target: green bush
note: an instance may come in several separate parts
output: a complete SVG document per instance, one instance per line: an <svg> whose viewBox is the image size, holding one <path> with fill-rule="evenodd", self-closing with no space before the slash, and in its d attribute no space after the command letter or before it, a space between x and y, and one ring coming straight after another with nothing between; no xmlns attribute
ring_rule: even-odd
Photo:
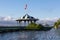
<svg viewBox="0 0 60 40"><path fill-rule="evenodd" d="M58 28L58 27L60 24L60 19L58 19L57 22L54 23L54 28Z"/></svg>
<svg viewBox="0 0 60 40"><path fill-rule="evenodd" d="M41 29L39 28L44 27L40 24L31 23L25 28L28 29Z"/></svg>

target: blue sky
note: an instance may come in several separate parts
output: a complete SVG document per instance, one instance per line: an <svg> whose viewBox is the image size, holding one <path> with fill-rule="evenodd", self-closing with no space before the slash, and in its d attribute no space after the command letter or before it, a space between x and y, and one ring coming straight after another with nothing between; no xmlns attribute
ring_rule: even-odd
<svg viewBox="0 0 60 40"><path fill-rule="evenodd" d="M49 18L60 17L60 0L0 0L0 16L4 17L5 16L10 16L16 18L20 17L26 14L27 13L32 16L39 18ZM27 2L28 8L27 10L24 10L24 7Z"/></svg>

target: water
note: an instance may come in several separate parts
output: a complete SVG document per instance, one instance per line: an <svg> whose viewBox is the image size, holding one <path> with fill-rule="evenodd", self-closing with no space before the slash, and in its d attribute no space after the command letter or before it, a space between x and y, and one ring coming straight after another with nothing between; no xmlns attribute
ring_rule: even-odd
<svg viewBox="0 0 60 40"><path fill-rule="evenodd" d="M27 21L25 24L23 21L20 23L19 23L16 21L0 21L0 26L27 26L28 25Z"/></svg>
<svg viewBox="0 0 60 40"><path fill-rule="evenodd" d="M49 31L21 31L17 32L5 33L0 33L0 40L60 40L60 29L52 29Z"/></svg>
<svg viewBox="0 0 60 40"><path fill-rule="evenodd" d="M0 40L60 40L60 29L52 29L49 31L22 31L16 32L4 33L0 33ZM21 25L19 24L15 21L10 21L12 22L8 21L0 21L0 26L3 25L4 26L8 26L6 25L11 26L19 26ZM21 24L22 26L23 24L24 23ZM25 23L25 25L26 25L26 24Z"/></svg>
<svg viewBox="0 0 60 40"><path fill-rule="evenodd" d="M25 24L23 21L21 23L17 23L17 21L0 21L0 26L3 26L1 25L6 26L27 26L28 25L27 21ZM48 25L53 26L54 24L55 23L50 21L46 23L48 23ZM38 21L35 23L40 24L45 24L45 22L43 21Z"/></svg>

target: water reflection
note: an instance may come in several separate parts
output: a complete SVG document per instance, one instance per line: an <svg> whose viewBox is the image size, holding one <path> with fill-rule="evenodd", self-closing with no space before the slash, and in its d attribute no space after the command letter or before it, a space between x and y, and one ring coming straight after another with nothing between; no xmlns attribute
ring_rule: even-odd
<svg viewBox="0 0 60 40"><path fill-rule="evenodd" d="M50 31L22 31L18 32L6 33L0 34L0 40L60 40L60 31L55 29L51 29Z"/></svg>

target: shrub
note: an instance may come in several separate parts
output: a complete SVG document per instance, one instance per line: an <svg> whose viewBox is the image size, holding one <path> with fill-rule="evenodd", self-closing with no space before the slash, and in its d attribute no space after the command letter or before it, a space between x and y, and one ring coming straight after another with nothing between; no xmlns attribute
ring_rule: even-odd
<svg viewBox="0 0 60 40"><path fill-rule="evenodd" d="M41 29L39 28L44 27L40 24L31 23L25 28L30 29Z"/></svg>

